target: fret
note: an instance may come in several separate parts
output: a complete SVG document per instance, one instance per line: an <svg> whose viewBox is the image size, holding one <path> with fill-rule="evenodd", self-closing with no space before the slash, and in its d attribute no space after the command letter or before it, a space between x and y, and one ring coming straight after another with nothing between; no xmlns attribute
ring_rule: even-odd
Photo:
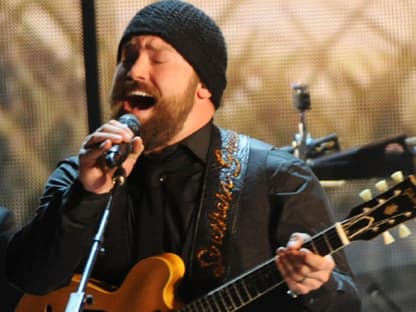
<svg viewBox="0 0 416 312"><path fill-rule="evenodd" d="M323 237L326 244L328 248L329 252L326 254L332 253L333 251L333 249L331 243L329 241L328 237L324 234L323 233Z"/></svg>
<svg viewBox="0 0 416 312"><path fill-rule="evenodd" d="M329 248L330 249L328 253L333 253L343 246L343 244L337 232L335 227L330 227L332 228L326 229L328 230L321 234L327 241Z"/></svg>
<svg viewBox="0 0 416 312"><path fill-rule="evenodd" d="M241 299L241 302L247 302L251 301L251 297L252 298L248 290L245 281L244 283L244 279L240 279L242 280L238 281L238 287L240 290L239 294Z"/></svg>
<svg viewBox="0 0 416 312"><path fill-rule="evenodd" d="M192 312L192 308L195 304L195 302L193 302L180 308L178 311L185 312L190 311Z"/></svg>
<svg viewBox="0 0 416 312"><path fill-rule="evenodd" d="M303 245L305 246L305 247L312 250L314 253L319 254L320 254L318 249L316 245L315 246L315 242L314 239L312 239Z"/></svg>
<svg viewBox="0 0 416 312"><path fill-rule="evenodd" d="M213 295L210 295L208 298L212 299L210 301L214 303L216 309L213 310L215 311L220 311L224 310L220 307L219 302L217 299L217 297Z"/></svg>
<svg viewBox="0 0 416 312"><path fill-rule="evenodd" d="M338 233L338 231L334 227L333 234L331 237L331 243L333 247L333 252L334 252L345 246L344 241L343 243L342 239ZM348 243L347 244L348 246Z"/></svg>
<svg viewBox="0 0 416 312"><path fill-rule="evenodd" d="M275 264L274 258L268 261L257 268L244 278L245 283L244 286L248 295L249 295L251 301L256 298L262 295L266 292L270 290L279 284L283 282Z"/></svg>
<svg viewBox="0 0 416 312"><path fill-rule="evenodd" d="M252 278L252 283L255 287L257 291L256 296L257 297L260 292L261 294L263 287L261 277L263 276L255 275L253 279Z"/></svg>
<svg viewBox="0 0 416 312"><path fill-rule="evenodd" d="M218 292L218 293L222 303L224 307L224 309L220 311L229 311L230 305L229 306L229 301L225 300L228 299L224 296L224 292L222 288L220 292Z"/></svg>
<svg viewBox="0 0 416 312"><path fill-rule="evenodd" d="M186 311L187 307L191 307L192 306L196 309L192 309L188 311L194 311L211 312L220 311L219 307L216 311L215 307L214 309L211 303L212 301L210 297L202 297L198 299L187 305L180 310L181 311Z"/></svg>
<svg viewBox="0 0 416 312"><path fill-rule="evenodd" d="M230 293L232 293L233 299L234 302L236 307L237 307L241 306L244 302L244 301L241 296L238 287L237 283L233 283L228 287L232 287L230 289Z"/></svg>
<svg viewBox="0 0 416 312"><path fill-rule="evenodd" d="M253 296L249 293L251 292L249 291L246 283L244 279L242 279L240 283L242 286L243 284L243 287L244 291L247 296L247 300L245 300L246 302L251 301L252 298L253 300Z"/></svg>
<svg viewBox="0 0 416 312"><path fill-rule="evenodd" d="M232 309L236 308L236 305L233 299L234 299L231 293L231 289L229 287L225 287L227 288L224 288L224 294L225 294L224 298L227 303L227 307L231 308Z"/></svg>
<svg viewBox="0 0 416 312"><path fill-rule="evenodd" d="M203 306L202 300L204 299L202 296L201 300L199 300L197 301L198 307L198 311L205 311L204 308L204 304Z"/></svg>
<svg viewBox="0 0 416 312"><path fill-rule="evenodd" d="M223 289L220 289L210 294L209 297L210 297L212 302L214 302L215 306L217 309L217 311L226 311L227 309L226 303L224 301L221 294L222 290Z"/></svg>
<svg viewBox="0 0 416 312"><path fill-rule="evenodd" d="M210 302L209 297L202 297L201 304L203 307L203 311L212 312L214 312L211 306Z"/></svg>
<svg viewBox="0 0 416 312"><path fill-rule="evenodd" d="M247 282L246 285L247 290L248 288L248 293L250 293L250 297L255 298L258 296L259 292L258 288L256 287L254 282L255 278L255 276L254 275L250 275L243 279Z"/></svg>
<svg viewBox="0 0 416 312"><path fill-rule="evenodd" d="M316 248L318 250L318 254L321 255L326 255L330 253L330 250L327 245L325 241L325 240L322 235L320 235L313 240Z"/></svg>
<svg viewBox="0 0 416 312"><path fill-rule="evenodd" d="M257 289L260 291L258 292L263 292L267 287L269 283L268 278L268 271L263 270L261 274L257 274L256 278L254 281L255 284Z"/></svg>
<svg viewBox="0 0 416 312"><path fill-rule="evenodd" d="M324 255L331 254L343 246L343 244L334 227L330 228L325 231L314 237L309 241L304 244L304 247L310 249L315 253L320 255Z"/></svg>

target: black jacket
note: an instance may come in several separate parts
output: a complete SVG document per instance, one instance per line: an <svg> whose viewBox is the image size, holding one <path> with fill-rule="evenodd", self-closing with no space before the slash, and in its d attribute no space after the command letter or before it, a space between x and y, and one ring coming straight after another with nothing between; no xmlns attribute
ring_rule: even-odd
<svg viewBox="0 0 416 312"><path fill-rule="evenodd" d="M13 312L16 305L22 295L22 293L10 285L7 281L5 271L6 251L8 242L12 235L16 229L16 224L14 214L12 211L4 207L0 207L0 295L0 303L1 311L8 312Z"/></svg>
<svg viewBox="0 0 416 312"><path fill-rule="evenodd" d="M202 267L196 256L197 252L210 247L210 224L207 209L215 209L223 204L220 182L228 177L218 174L218 151L226 149L224 141L231 132L213 127L207 171L204 181L204 198L199 221L200 229L190 240L184 261L189 271L184 282L189 290L193 290L191 297L198 295L249 270L260 263L272 257L276 248L286 243L291 233L296 232L317 233L333 224L332 214L325 194L318 180L303 162L269 145L251 138L239 137L244 143L234 155L240 157L241 148L246 150L248 156L244 174L234 181L238 186L231 189L232 198L229 202L227 224L224 228L221 254L224 272L218 276ZM110 195L97 195L86 192L78 181L77 158L69 158L61 163L49 179L41 200L41 205L35 218L15 235L9 247L8 260L8 274L11 281L26 292L42 294L66 285L87 255L101 214ZM329 280L321 289L294 300L288 296L284 284L245 307L243 311L360 311L360 302L344 253L338 252L334 256L338 267ZM131 212L135 203L129 193L128 182L120 188L113 199L113 206L104 241L106 253L98 257L93 276L118 285L135 263L132 259L132 241Z"/></svg>

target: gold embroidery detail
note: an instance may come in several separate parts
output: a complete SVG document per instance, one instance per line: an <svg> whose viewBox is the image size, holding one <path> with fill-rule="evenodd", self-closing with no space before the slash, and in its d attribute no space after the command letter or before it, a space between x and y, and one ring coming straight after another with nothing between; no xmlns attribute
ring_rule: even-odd
<svg viewBox="0 0 416 312"><path fill-rule="evenodd" d="M215 204L216 210L213 212L208 214L210 231L210 239L211 245L207 248L203 248L197 252L197 258L202 268L211 267L213 273L216 278L223 276L225 269L223 257L221 250L227 229L227 222L228 214L233 196L232 192L234 185L234 179L238 178L241 172L241 165L239 160L235 157L238 147L238 136L236 133L232 132L229 137L229 141L223 150L219 149L215 150L216 161L220 166L220 185L219 190L216 194L217 203Z"/></svg>

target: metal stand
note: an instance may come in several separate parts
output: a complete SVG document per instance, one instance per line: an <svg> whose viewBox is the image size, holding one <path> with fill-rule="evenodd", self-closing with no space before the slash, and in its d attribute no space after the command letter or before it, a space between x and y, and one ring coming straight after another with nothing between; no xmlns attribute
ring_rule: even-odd
<svg viewBox="0 0 416 312"><path fill-rule="evenodd" d="M298 125L298 133L295 134L291 148L283 148L286 150L294 154L294 156L303 160L308 161L313 158L321 157L327 154L339 151L340 149L339 143L336 135L332 134L316 139L312 138L306 126L306 110L310 110L311 106L309 91L307 86L303 84L292 84L293 94L293 105L300 113L300 121Z"/></svg>
<svg viewBox="0 0 416 312"><path fill-rule="evenodd" d="M306 125L306 118L305 111L310 109L310 98L308 89L306 85L300 84L292 84L293 94L293 103L295 107L300 113L300 122L298 126L299 132L295 135L295 139L292 144L294 148L294 155L301 159L306 160L307 156L307 147L309 136Z"/></svg>
<svg viewBox="0 0 416 312"><path fill-rule="evenodd" d="M111 193L101 219L96 235L94 236L93 243L89 256L84 269L80 283L76 292L71 293L66 307L65 312L80 312L83 310L83 306L86 302L86 296L85 291L95 263L98 255L101 251L105 231L108 221L112 204L113 195L114 195L118 187L125 183L125 173L123 168L119 167L114 175L113 180L114 185L111 191Z"/></svg>

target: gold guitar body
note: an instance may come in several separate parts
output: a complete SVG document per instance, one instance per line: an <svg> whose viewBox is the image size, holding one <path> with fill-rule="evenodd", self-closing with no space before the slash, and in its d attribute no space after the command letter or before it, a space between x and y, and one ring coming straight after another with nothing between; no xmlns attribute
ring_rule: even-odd
<svg viewBox="0 0 416 312"><path fill-rule="evenodd" d="M174 254L170 253L166 253L156 256L147 258L137 263L129 273L120 288L113 291L107 290L94 281L89 281L85 293L92 296L92 303L84 305L83 311L117 312L121 311L125 312L130 311L145 312L170 311L180 306L175 301L174 295L176 283L184 276L185 268L184 264L181 258ZM15 311L18 312L64 312L69 299L70 294L76 292L81 278L79 275L75 275L72 280L70 285L42 296L30 295L25 295L20 301Z"/></svg>

